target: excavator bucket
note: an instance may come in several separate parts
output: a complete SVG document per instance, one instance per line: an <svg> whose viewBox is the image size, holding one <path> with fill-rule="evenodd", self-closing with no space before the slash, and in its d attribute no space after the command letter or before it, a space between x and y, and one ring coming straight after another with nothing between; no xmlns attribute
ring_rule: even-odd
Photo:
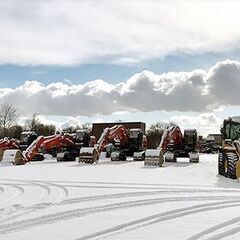
<svg viewBox="0 0 240 240"><path fill-rule="evenodd" d="M11 149L7 150L5 150L3 154L2 161L1 160L2 165L22 165L26 163L25 159L22 152L19 150L13 149L9 150Z"/></svg>
<svg viewBox="0 0 240 240"><path fill-rule="evenodd" d="M164 161L163 155L161 150L159 149L147 149L145 153L145 156L144 165L154 166L158 166L161 167Z"/></svg>
<svg viewBox="0 0 240 240"><path fill-rule="evenodd" d="M92 164L97 162L98 160L98 153L96 148L92 147L82 147L80 150L79 158L79 162L89 163Z"/></svg>

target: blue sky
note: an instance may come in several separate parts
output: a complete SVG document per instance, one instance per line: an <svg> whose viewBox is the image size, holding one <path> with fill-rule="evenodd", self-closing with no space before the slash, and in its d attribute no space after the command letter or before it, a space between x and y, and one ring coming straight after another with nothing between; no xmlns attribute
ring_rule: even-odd
<svg viewBox="0 0 240 240"><path fill-rule="evenodd" d="M110 0L92 1L87 0L79 1L75 0L27 1L8 0L0 3L0 100L9 101L18 108L22 122L36 112L41 116L41 120L47 123L71 125L87 122L124 120L125 121L144 121L149 125L158 121L174 121L184 128L195 127L203 134L218 132L223 118L233 115L239 115L240 107L239 96L235 90L240 88L240 33L239 26L240 18L239 14L240 2L232 0L192 1L184 0L162 1L149 0L109 1Z"/></svg>
<svg viewBox="0 0 240 240"><path fill-rule="evenodd" d="M53 82L63 82L67 84L78 84L97 79L102 79L111 83L117 83L123 81L125 81L135 73L145 70L149 70L159 74L171 71L192 71L196 69L202 69L206 70L217 62L227 59L238 60L240 59L240 49L235 49L227 52L215 53L211 52L192 55L181 53L166 56L162 59L153 59L135 64L122 65L116 64L104 64L100 63L75 65L71 66L46 66L42 65L38 66L33 66L29 65L25 66L9 64L0 65L0 87L4 88L9 86L13 88L24 83L27 80L36 80L46 84Z"/></svg>

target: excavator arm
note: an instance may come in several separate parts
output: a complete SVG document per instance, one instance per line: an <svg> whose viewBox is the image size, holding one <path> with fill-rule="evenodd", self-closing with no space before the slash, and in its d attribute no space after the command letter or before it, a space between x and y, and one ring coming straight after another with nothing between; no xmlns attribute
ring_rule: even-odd
<svg viewBox="0 0 240 240"><path fill-rule="evenodd" d="M81 148L79 158L79 162L89 163L93 163L97 162L102 151L106 146L108 143L114 139L118 139L119 140L121 144L123 144L127 143L128 139L128 136L127 131L125 127L121 125L116 125L110 128L105 128L97 143L97 146L95 147L89 147Z"/></svg>
<svg viewBox="0 0 240 240"><path fill-rule="evenodd" d="M45 140L43 136L39 136L36 140L34 140L30 146L26 149L25 156L25 161L27 162L31 161L36 154L37 154L39 149L44 141Z"/></svg>
<svg viewBox="0 0 240 240"><path fill-rule="evenodd" d="M99 139L98 143L98 147L97 149L99 153L100 154L105 147L111 140L115 139L115 138L119 140L121 144L125 144L128 142L128 138L127 131L125 127L121 125L116 125L110 128L105 128L100 138Z"/></svg>
<svg viewBox="0 0 240 240"><path fill-rule="evenodd" d="M183 144L183 137L180 129L179 126L175 125L172 125L170 126L164 130L158 149L150 149L146 150L146 152L144 164L147 165L162 166L162 165L164 161L164 155L166 152L169 145L171 144L173 148L177 148L175 147Z"/></svg>

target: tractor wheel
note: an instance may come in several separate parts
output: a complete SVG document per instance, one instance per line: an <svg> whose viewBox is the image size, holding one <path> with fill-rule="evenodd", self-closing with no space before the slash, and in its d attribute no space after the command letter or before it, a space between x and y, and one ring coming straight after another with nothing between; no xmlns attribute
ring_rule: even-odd
<svg viewBox="0 0 240 240"><path fill-rule="evenodd" d="M226 177L233 179L236 179L237 178L236 173L236 164L238 160L238 158L237 154L233 153L226 153L227 159L227 168Z"/></svg>
<svg viewBox="0 0 240 240"><path fill-rule="evenodd" d="M224 177L225 173L225 159L223 155L224 154L220 152L218 158L218 173L219 175L223 175Z"/></svg>

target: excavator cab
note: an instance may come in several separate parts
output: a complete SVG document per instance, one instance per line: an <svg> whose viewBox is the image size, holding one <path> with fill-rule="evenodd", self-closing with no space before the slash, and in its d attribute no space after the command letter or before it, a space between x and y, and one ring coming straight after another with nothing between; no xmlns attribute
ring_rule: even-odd
<svg viewBox="0 0 240 240"><path fill-rule="evenodd" d="M144 138L145 136L142 130L143 129L138 128L134 128L129 130L129 148L128 146L129 152L129 156L133 156L133 160L136 161L143 161L145 158L145 146L144 141L146 141L146 138Z"/></svg>
<svg viewBox="0 0 240 240"><path fill-rule="evenodd" d="M33 131L25 131L21 133L20 140L20 150L23 151L27 149L28 147L29 146L30 146L33 141L37 139L37 134Z"/></svg>
<svg viewBox="0 0 240 240"><path fill-rule="evenodd" d="M240 177L240 117L234 117L224 120L223 125L221 129L222 139L222 146L219 151L218 162L218 171L219 175L223 175L226 177L230 178L235 179Z"/></svg>
<svg viewBox="0 0 240 240"><path fill-rule="evenodd" d="M141 129L136 128L136 129L134 128L129 130L129 153L130 151L129 155L132 156L134 155L132 154L142 148L143 137L143 133Z"/></svg>
<svg viewBox="0 0 240 240"><path fill-rule="evenodd" d="M184 130L184 140L183 138L185 152L188 154L189 152L193 152L196 151L197 141L197 133L196 129L188 129Z"/></svg>
<svg viewBox="0 0 240 240"><path fill-rule="evenodd" d="M86 129L80 129L82 130L77 130L76 133L75 139L75 143L79 150L82 147L89 147L90 137L90 131Z"/></svg>

